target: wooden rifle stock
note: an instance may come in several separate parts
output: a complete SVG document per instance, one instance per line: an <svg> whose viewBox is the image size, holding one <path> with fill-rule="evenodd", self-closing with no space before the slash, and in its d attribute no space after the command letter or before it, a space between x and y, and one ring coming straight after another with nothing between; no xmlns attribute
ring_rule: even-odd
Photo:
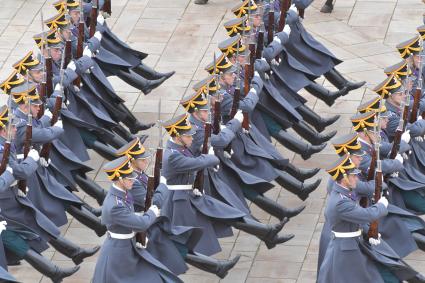
<svg viewBox="0 0 425 283"><path fill-rule="evenodd" d="M233 119L238 110L239 106L240 98L241 94L240 91L240 87L238 86L236 86L233 97L233 99L231 111L229 117L230 115L230 119Z"/></svg>
<svg viewBox="0 0 425 283"><path fill-rule="evenodd" d="M402 118L404 122L403 127L403 133L406 128L406 127L408 120L409 116L408 118L409 110L409 104L407 104L404 106ZM409 95L411 94L406 94Z"/></svg>
<svg viewBox="0 0 425 283"><path fill-rule="evenodd" d="M250 43L249 46L250 54L249 61L250 59L249 66L249 75L248 80L250 81L252 78L254 74L254 64L256 56L256 44L254 43Z"/></svg>
<svg viewBox="0 0 425 283"><path fill-rule="evenodd" d="M53 75L52 62L52 58L50 57L45 57L45 61L46 79L46 96L49 97L53 92Z"/></svg>
<svg viewBox="0 0 425 283"><path fill-rule="evenodd" d="M71 40L66 40L65 47L65 57L64 66L66 67L68 65L72 58L72 49Z"/></svg>
<svg viewBox="0 0 425 283"><path fill-rule="evenodd" d="M259 31L257 41L257 46L255 55L255 59L261 59L262 55L262 53L264 46L264 33L263 31Z"/></svg>
<svg viewBox="0 0 425 283"><path fill-rule="evenodd" d="M0 175L4 173L7 167L9 161L10 151L11 144L10 141L6 141L4 145L3 146L3 154L2 159L0 165Z"/></svg>
<svg viewBox="0 0 425 283"><path fill-rule="evenodd" d="M219 101L215 101L214 106L214 119L212 132L216 135L219 134L220 130L221 118L221 102ZM233 104L232 106L232 112L233 110Z"/></svg>
<svg viewBox="0 0 425 283"><path fill-rule="evenodd" d="M24 145L23 149L24 159L27 157L29 152L31 148L32 140L32 125L28 123L26 127L26 131ZM26 190L27 184L26 180L19 180L18 183L18 189L22 191L25 195L26 194Z"/></svg>
<svg viewBox="0 0 425 283"><path fill-rule="evenodd" d="M304 19L305 9L299 9L299 17L303 19Z"/></svg>
<svg viewBox="0 0 425 283"><path fill-rule="evenodd" d="M203 144L202 149L202 154L208 154L208 150L209 145L208 143L209 139L211 136L211 123L206 123L205 126L205 132ZM204 170L199 170L196 175L196 176L193 187L194 189L198 189L201 192L203 192L204 176Z"/></svg>
<svg viewBox="0 0 425 283"><path fill-rule="evenodd" d="M98 9L97 4L98 6L97 0L94 0L93 3L90 15L90 23L89 36L90 38L94 36L94 34L96 31L97 19L98 13Z"/></svg>
<svg viewBox="0 0 425 283"><path fill-rule="evenodd" d="M40 99L43 103L40 106L40 111L38 112L37 119L40 119L44 114L44 110L46 99L46 82L44 81L42 81L39 86L39 93Z"/></svg>
<svg viewBox="0 0 425 283"><path fill-rule="evenodd" d="M378 170L375 175L375 186L374 201L376 204L379 200L381 196L382 188L382 172L381 172ZM372 222L371 221L370 226L368 232L368 238L373 238L377 239L379 238L378 225L378 221L376 220Z"/></svg>
<svg viewBox="0 0 425 283"><path fill-rule="evenodd" d="M395 159L395 158L399 151L401 141L401 137L403 132L403 130L398 128L395 133L393 141L393 145L389 156L390 159Z"/></svg>
<svg viewBox="0 0 425 283"><path fill-rule="evenodd" d="M105 0L104 3L102 10L109 15L111 15L111 0Z"/></svg>
<svg viewBox="0 0 425 283"><path fill-rule="evenodd" d="M51 126L53 126L58 120L62 105L62 96L57 96L56 99L54 109L52 115L51 122ZM45 143L42 148L40 153L40 157L42 157L47 161L49 157L51 147L51 143L49 142L47 143Z"/></svg>
<svg viewBox="0 0 425 283"><path fill-rule="evenodd" d="M410 118L409 122L412 123L416 122L418 114L419 105L421 96L421 89L417 88L416 89L414 95L414 99L411 112L410 114Z"/></svg>
<svg viewBox="0 0 425 283"><path fill-rule="evenodd" d="M244 96L246 96L248 94L250 85L250 80L249 76L251 71L250 65L245 63L244 85ZM248 113L244 112L243 113L244 118L242 124L242 128L248 131L249 129L249 118Z"/></svg>
<svg viewBox="0 0 425 283"><path fill-rule="evenodd" d="M268 16L267 39L267 43L269 44L273 41L274 33L274 11L272 10L270 10Z"/></svg>
<svg viewBox="0 0 425 283"><path fill-rule="evenodd" d="M76 59L77 59L81 58L83 54L84 32L84 22L81 17L79 24L78 31L78 40L76 54ZM73 82L75 86L80 87L81 81L81 79L79 75Z"/></svg>
<svg viewBox="0 0 425 283"><path fill-rule="evenodd" d="M290 6L291 1L289 0L283 0L283 1L281 4L281 8L279 22L278 28L277 32L279 32L283 31L283 29L286 23L286 13L288 10Z"/></svg>

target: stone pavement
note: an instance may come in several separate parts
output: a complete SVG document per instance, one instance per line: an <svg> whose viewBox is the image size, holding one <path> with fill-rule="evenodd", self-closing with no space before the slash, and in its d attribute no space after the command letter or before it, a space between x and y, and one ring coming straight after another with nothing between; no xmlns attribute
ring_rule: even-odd
<svg viewBox="0 0 425 283"><path fill-rule="evenodd" d="M144 62L160 71L175 70L177 74L146 96L116 78L111 79L114 87L139 118L148 121L155 121L158 99L162 99L162 119L172 117L176 111L179 99L190 90L193 84L207 75L203 68L212 59L217 43L227 37L221 23L233 17L229 10L237 1L221 0L211 0L207 6L195 6L190 0L112 0L113 17L107 20L115 33L135 48L151 54ZM324 0L316 0L311 8L306 11L305 25L312 34L344 61L337 69L353 80L367 80L367 87L372 87L384 79L383 68L400 60L394 45L414 35L416 27L422 23L423 3L419 0L336 0L334 12L328 16L318 12ZM289 222L283 231L295 234L295 239L270 251L255 238L235 230L235 236L222 241L223 250L217 257L226 258L242 253L241 260L230 274L222 280L193 268L181 278L186 282L259 282L268 283L315 282L319 238L323 220L322 213L325 201L326 174L322 171L319 176L324 178L322 184L305 203L307 207L303 213ZM42 8L45 20L56 12L51 5L54 0L0 0L0 78L6 77L11 71L11 64L35 47L31 36L41 31L40 12ZM363 99L367 99L373 93L367 88L361 88L338 100L331 109L308 94L309 105L322 115L341 114L342 118L332 127L342 134L349 131L350 125L348 118ZM83 246L101 244L103 240L71 218L69 224L61 229L67 238ZM333 155L332 149L328 148L307 162L278 146L296 165L308 167L322 167ZM9 271L24 283L51 282L24 263L18 267L11 267ZM89 282L95 265L96 257L91 257L83 263L79 272L63 282L83 283ZM299 206L302 202L282 189L276 188L268 195L289 207ZM109 187L106 177L100 170L103 160L93 152L90 164L95 170L91 174L103 187ZM408 257L407 261L420 271L425 273L425 253L417 252ZM73 262L51 249L44 254L60 266L71 266ZM253 206L253 214L264 222L277 221ZM155 147L159 136L156 130L149 130L148 146ZM329 85L323 78L317 81ZM89 202L95 205L94 201L86 197ZM0 99L5 100L4 94Z"/></svg>

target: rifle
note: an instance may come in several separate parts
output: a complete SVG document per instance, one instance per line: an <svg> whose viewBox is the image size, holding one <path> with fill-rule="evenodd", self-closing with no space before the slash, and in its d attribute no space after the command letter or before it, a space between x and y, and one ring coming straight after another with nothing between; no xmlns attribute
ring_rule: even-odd
<svg viewBox="0 0 425 283"><path fill-rule="evenodd" d="M244 85L244 96L246 96L248 94L250 85L250 81L249 76L251 71L249 63L248 62L245 64L245 68ZM243 112L244 119L243 120L242 124L242 128L246 130L247 132L249 129L249 116L247 112Z"/></svg>
<svg viewBox="0 0 425 283"><path fill-rule="evenodd" d="M104 2L103 9L102 9L104 13L108 14L110 16L112 12L111 11L111 0L105 0Z"/></svg>
<svg viewBox="0 0 425 283"><path fill-rule="evenodd" d="M80 17L78 29L78 40L76 54L76 59L77 59L81 58L83 54L84 32L85 25L84 20L84 13L83 4L82 0L80 0ZM81 79L79 75L73 82L75 86L80 87L81 83Z"/></svg>
<svg viewBox="0 0 425 283"><path fill-rule="evenodd" d="M90 23L89 36L90 38L94 36L94 34L96 31L97 20L98 12L98 0L93 0L93 2L90 17Z"/></svg>
<svg viewBox="0 0 425 283"><path fill-rule="evenodd" d="M216 100L214 104L214 120L212 132L216 135L219 134L220 130L221 118L221 102L218 100ZM233 109L232 110L233 112Z"/></svg>
<svg viewBox="0 0 425 283"><path fill-rule="evenodd" d="M260 30L258 34L257 43L257 47L255 57L257 59L261 59L262 55L262 53L264 46L264 31Z"/></svg>
<svg viewBox="0 0 425 283"><path fill-rule="evenodd" d="M273 5L274 4L270 3L270 9L268 15L268 19L267 36L267 43L269 44L273 41L274 31L274 10Z"/></svg>
<svg viewBox="0 0 425 283"><path fill-rule="evenodd" d="M41 52L41 61L43 64L43 68L42 72L43 74L42 81L39 86L39 91L38 91L40 98L43 103L43 104L40 105L40 110L37 117L39 120L44 114L44 104L46 101L46 95L47 97L46 90L47 86L46 81L46 67L44 53L44 42L46 42L46 35L44 32L44 25L43 14L41 10L40 13L42 29L42 35L43 35L41 47L40 46Z"/></svg>
<svg viewBox="0 0 425 283"><path fill-rule="evenodd" d="M254 75L254 65L256 53L256 44L254 43L250 43L249 45L250 55L249 60L250 58L249 65L249 74L248 81L250 81Z"/></svg>
<svg viewBox="0 0 425 283"><path fill-rule="evenodd" d="M299 17L303 19L304 19L305 9L299 9Z"/></svg>
<svg viewBox="0 0 425 283"><path fill-rule="evenodd" d="M404 131L403 128L404 123L403 119L399 119L399 124L396 130L393 140L393 144L389 157L391 159L395 159L396 156L399 150L401 141L401 137Z"/></svg>
<svg viewBox="0 0 425 283"><path fill-rule="evenodd" d="M72 49L71 40L66 40L65 47L65 62L64 64L66 67L71 60L72 54Z"/></svg>
<svg viewBox="0 0 425 283"><path fill-rule="evenodd" d="M281 9L279 21L278 28L278 32L284 31L283 30L283 29L286 23L286 14L291 4L291 0L283 0L283 1L281 4Z"/></svg>
<svg viewBox="0 0 425 283"><path fill-rule="evenodd" d="M375 188L374 199L374 203L378 202L381 196L382 192L382 169L381 160L377 159L377 168L375 176ZM372 222L371 221L368 233L368 238L373 238L377 239L379 238L378 227L378 221L376 220ZM379 150L379 144L378 146L378 152Z"/></svg>
<svg viewBox="0 0 425 283"><path fill-rule="evenodd" d="M45 59L45 65L46 89L46 93L47 97L50 97L53 92L53 79L52 60L50 53L47 58L46 56ZM49 51L48 51L49 53L51 52Z"/></svg>
<svg viewBox="0 0 425 283"><path fill-rule="evenodd" d="M161 112L161 98L158 104L158 119L159 139L158 146L156 150L155 158L155 162L153 172L153 176L148 176L147 189L145 200L145 204L144 211L145 213L151 207L152 203L153 195L157 187L159 186L160 182L163 154L162 131L160 116ZM137 232L136 235L136 241L146 247L146 232Z"/></svg>
<svg viewBox="0 0 425 283"><path fill-rule="evenodd" d="M8 123L7 130L8 130L7 134L7 138L4 145L3 146L3 154L2 159L0 165L0 175L3 174L7 167L7 165L9 161L10 152L11 144L11 127L13 115L11 109L12 99L10 96L8 103Z"/></svg>
<svg viewBox="0 0 425 283"><path fill-rule="evenodd" d="M420 54L420 60L418 72L418 82L415 91L414 96L414 100L412 108L412 110L410 118L410 123L412 123L416 122L417 119L419 106L422 93L422 83L423 85L422 76L422 70L423 66L422 64L423 56L424 55Z"/></svg>
<svg viewBox="0 0 425 283"><path fill-rule="evenodd" d="M65 56L66 55L62 54L60 70L60 84L59 82L60 89L60 93L61 94L56 97L54 109L52 115L51 121L51 126L53 126L58 120L62 106L63 97L64 93L63 84L64 74L64 70ZM51 146L51 142L49 142L44 144L42 148L40 153L40 157L43 157L47 161L49 157Z"/></svg>

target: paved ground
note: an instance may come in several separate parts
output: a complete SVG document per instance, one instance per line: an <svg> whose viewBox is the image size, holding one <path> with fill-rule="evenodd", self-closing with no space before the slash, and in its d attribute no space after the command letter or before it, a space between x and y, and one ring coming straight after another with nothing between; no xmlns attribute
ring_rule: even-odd
<svg viewBox="0 0 425 283"><path fill-rule="evenodd" d="M192 84L206 76L203 67L213 59L212 55L218 42L226 38L222 23L232 17L229 9L238 1L220 0L211 0L207 6L196 6L188 0L113 0L113 17L107 20L115 33L135 48L151 54L144 62L161 71L176 70L176 75L146 97L116 78L112 80L115 88L126 101L129 107L141 118L152 121L156 120L157 99L162 98L162 119L170 117L175 113L178 101L190 89ZM318 13L323 1L316 0L312 8L307 9L305 24L314 35L345 62L337 68L352 79L367 81L370 88L384 79L383 68L400 60L394 46L399 42L413 35L417 26L421 24L424 7L421 0L337 0L334 13L327 15ZM268 283L315 282L319 235L323 222L322 212L325 201L324 184L306 202L307 208L302 214L289 222L283 231L297 235L292 241L268 251L257 239L238 231L233 238L223 240L223 250L217 257L224 258L242 253L241 261L223 282L260 282ZM45 18L53 15L52 0L0 0L0 79L11 73L11 65L29 50L35 48L31 36L41 31L39 10L43 9ZM349 131L350 124L347 118L354 113L357 105L371 94L370 90L364 88L353 92L340 100L331 108L309 96L309 105L322 115L342 114L342 119L333 127L342 134ZM70 219L70 224L62 229L67 238L83 246L101 244L103 240L74 220ZM10 268L11 273L23 282L50 282L24 262L21 266ZM334 154L329 148L305 163L301 157L285 152L297 165L308 167L321 167ZM83 263L79 272L64 282L89 282L97 259L93 257ZM217 278L192 268L183 278L185 282L220 282ZM282 190L274 189L269 196L290 207L300 205L301 201ZM106 177L99 169L104 161L94 153L90 163L96 170L90 175L104 186L109 186ZM425 253L417 252L408 257L408 262L425 274ZM52 249L44 254L60 266L71 266L72 262ZM276 221L252 206L253 214L265 222ZM152 130L149 146L155 146L158 134ZM328 177L322 172L319 177L324 177L325 184ZM318 79L319 83L329 84L322 79Z"/></svg>

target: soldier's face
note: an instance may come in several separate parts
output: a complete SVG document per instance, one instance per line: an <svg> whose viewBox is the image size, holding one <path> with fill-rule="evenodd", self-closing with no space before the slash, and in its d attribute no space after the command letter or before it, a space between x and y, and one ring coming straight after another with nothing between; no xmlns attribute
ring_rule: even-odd
<svg viewBox="0 0 425 283"><path fill-rule="evenodd" d="M206 110L199 110L197 113L198 118L202 121L205 122L208 120L208 111Z"/></svg>
<svg viewBox="0 0 425 283"><path fill-rule="evenodd" d="M79 23L80 19L80 11L78 10L73 10L69 12L71 19L72 23L75 25L77 25Z"/></svg>
<svg viewBox="0 0 425 283"><path fill-rule="evenodd" d="M354 189L356 187L358 180L358 176L353 174L349 174L348 177L348 185L350 189Z"/></svg>
<svg viewBox="0 0 425 283"><path fill-rule="evenodd" d="M70 40L72 35L71 30L67 28L68 29L61 29L61 34L64 40Z"/></svg>
<svg viewBox="0 0 425 283"><path fill-rule="evenodd" d="M253 17L253 26L255 27L259 27L261 24L261 18L259 14L255 14Z"/></svg>
<svg viewBox="0 0 425 283"><path fill-rule="evenodd" d="M32 70L28 72L30 73L29 74L31 78L32 78L34 82L39 83L41 83L43 78L43 71L41 70Z"/></svg>
<svg viewBox="0 0 425 283"><path fill-rule="evenodd" d="M356 167L357 168L359 167L361 162L363 159L363 157L361 156L352 155L351 154L350 159L352 162Z"/></svg>
<svg viewBox="0 0 425 283"><path fill-rule="evenodd" d="M398 106L400 106L403 100L404 101L406 97L407 96L403 93L405 92L397 92L391 95L391 100Z"/></svg>
<svg viewBox="0 0 425 283"><path fill-rule="evenodd" d="M389 119L388 117L384 117L382 118L381 119L381 129L383 129L383 130L387 128L388 123Z"/></svg>
<svg viewBox="0 0 425 283"><path fill-rule="evenodd" d="M226 85L233 85L234 81L235 81L236 75L233 73L226 73L222 75L223 80Z"/></svg>
<svg viewBox="0 0 425 283"><path fill-rule="evenodd" d="M121 185L123 189L127 190L131 190L133 186L134 182L134 179L124 178L122 179L121 180Z"/></svg>
<svg viewBox="0 0 425 283"><path fill-rule="evenodd" d="M134 160L132 165L133 165L134 168L138 170L143 172L144 171L145 171L149 164L149 160L148 158L146 159L138 159Z"/></svg>
<svg viewBox="0 0 425 283"><path fill-rule="evenodd" d="M181 135L183 136L180 136L181 141L186 147L190 147L191 146L193 141L193 137L191 136Z"/></svg>
<svg viewBox="0 0 425 283"><path fill-rule="evenodd" d="M31 104L30 108L31 110L31 114L33 117L37 117L41 107L40 106L40 105Z"/></svg>
<svg viewBox="0 0 425 283"><path fill-rule="evenodd" d="M62 52L63 51L59 48L51 48L50 50L52 59L53 61L57 61L56 62L61 60Z"/></svg>

